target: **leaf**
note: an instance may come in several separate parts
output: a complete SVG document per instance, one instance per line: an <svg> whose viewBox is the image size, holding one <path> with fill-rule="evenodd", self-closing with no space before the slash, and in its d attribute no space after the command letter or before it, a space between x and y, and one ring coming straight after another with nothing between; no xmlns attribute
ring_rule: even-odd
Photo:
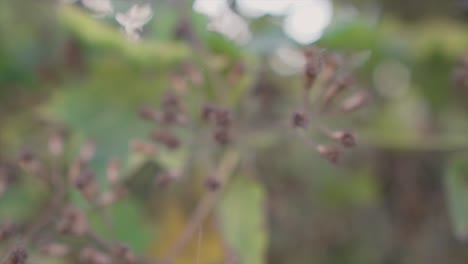
<svg viewBox="0 0 468 264"><path fill-rule="evenodd" d="M444 181L450 215L452 223L453 231L456 237L461 240L466 241L468 240L468 168L468 160L463 158L455 157L449 162L445 172Z"/></svg>
<svg viewBox="0 0 468 264"><path fill-rule="evenodd" d="M265 199L265 193L262 186L252 179L245 177L237 177L230 184L219 206L219 214L221 221L221 229L227 243L241 259L242 263L247 264L255 264L266 263L265 255L267 247L268 239L267 229L265 225L264 205Z"/></svg>
<svg viewBox="0 0 468 264"><path fill-rule="evenodd" d="M379 40L379 33L377 28L370 26L368 22L358 19L357 20L342 22L338 22L328 27L325 31L321 38L317 43L318 45L334 49L357 50L373 49Z"/></svg>
<svg viewBox="0 0 468 264"><path fill-rule="evenodd" d="M71 33L76 35L81 41L93 48L101 49L102 52L117 52L121 53L128 58L138 62L154 64L170 64L178 62L190 56L188 47L182 43L155 41L157 40L146 40L141 43L132 43L126 40L123 34L118 31L117 27L113 28L105 24L77 9L70 6L65 6L60 9L59 16L60 20Z"/></svg>
<svg viewBox="0 0 468 264"><path fill-rule="evenodd" d="M105 237L109 237L116 241L128 243L132 250L140 254L148 250L148 247L153 235L153 230L149 221L146 221L141 204L135 199L128 198L120 201L111 206L108 211L94 212L88 216L93 227L97 232Z"/></svg>

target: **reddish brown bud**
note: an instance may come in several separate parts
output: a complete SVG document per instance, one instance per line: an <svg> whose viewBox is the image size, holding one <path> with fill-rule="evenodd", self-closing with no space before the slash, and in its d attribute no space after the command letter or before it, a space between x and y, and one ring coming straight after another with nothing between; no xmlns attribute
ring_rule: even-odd
<svg viewBox="0 0 468 264"><path fill-rule="evenodd" d="M341 106L341 110L344 112L350 112L354 111L358 109L367 103L369 99L369 95L367 91L361 91L344 100Z"/></svg>
<svg viewBox="0 0 468 264"><path fill-rule="evenodd" d="M40 162L32 152L28 151L25 151L20 154L19 160L19 164L22 169L31 174L36 174L40 171L41 167L41 163Z"/></svg>
<svg viewBox="0 0 468 264"><path fill-rule="evenodd" d="M63 234L73 235L77 236L81 236L85 234L88 230L88 225L86 217L82 211L77 208L72 206L68 206L64 211L62 215L57 224L57 231Z"/></svg>
<svg viewBox="0 0 468 264"><path fill-rule="evenodd" d="M354 135L350 132L346 131L336 131L332 133L332 138L338 141L345 147L352 147L356 144Z"/></svg>
<svg viewBox="0 0 468 264"><path fill-rule="evenodd" d="M216 142L222 145L225 145L229 143L230 142L230 138L229 131L227 128L220 128L214 132L214 138Z"/></svg>
<svg viewBox="0 0 468 264"><path fill-rule="evenodd" d="M120 259L123 260L124 263L128 264L132 264L136 263L136 257L133 253L128 245L122 243L118 243L120 244L115 245L113 251L114 251L114 255Z"/></svg>
<svg viewBox="0 0 468 264"><path fill-rule="evenodd" d="M99 187L97 183L96 178L94 173L88 170L86 170L81 173L80 174L75 181L75 186L82 194L88 201L90 201L94 200L99 192Z"/></svg>
<svg viewBox="0 0 468 264"><path fill-rule="evenodd" d="M332 146L318 145L316 148L317 152L322 156L334 164L338 163L340 156L340 150L336 146Z"/></svg>
<svg viewBox="0 0 468 264"><path fill-rule="evenodd" d="M218 190L221 185L221 182L216 178L212 176L211 176L207 178L206 177L204 184L205 188L210 191L214 191Z"/></svg>
<svg viewBox="0 0 468 264"><path fill-rule="evenodd" d="M7 259L6 264L26 264L27 262L28 255L25 248L22 246L17 246L16 248L12 250Z"/></svg>
<svg viewBox="0 0 468 264"><path fill-rule="evenodd" d="M151 106L146 105L142 107L141 107L139 111L139 115L143 120L154 121L159 121L161 118L160 113L153 109Z"/></svg>
<svg viewBox="0 0 468 264"><path fill-rule="evenodd" d="M291 119L291 123L293 127L299 127L303 128L307 126L308 122L307 118L304 113L300 112L294 112Z"/></svg>
<svg viewBox="0 0 468 264"><path fill-rule="evenodd" d="M304 50L304 54L306 61L304 68L304 80L305 88L309 90L315 81L321 69L320 70L321 67L319 59L319 51L315 48L309 48Z"/></svg>
<svg viewBox="0 0 468 264"><path fill-rule="evenodd" d="M206 105L202 107L201 116L202 120L207 121L212 121L215 119L216 115L216 108L212 106L208 105Z"/></svg>
<svg viewBox="0 0 468 264"><path fill-rule="evenodd" d="M179 147L180 143L179 139L169 131L167 130L157 130L151 133L151 138L156 141L164 145L168 148L171 149L175 149Z"/></svg>
<svg viewBox="0 0 468 264"><path fill-rule="evenodd" d="M230 126L231 122L231 114L228 110L224 109L218 109L216 112L216 124L220 127L226 127Z"/></svg>
<svg viewBox="0 0 468 264"><path fill-rule="evenodd" d="M180 109L181 103L180 97L178 95L171 91L170 91L165 94L164 95L162 99L162 105L165 110L172 109L172 110L176 110Z"/></svg>

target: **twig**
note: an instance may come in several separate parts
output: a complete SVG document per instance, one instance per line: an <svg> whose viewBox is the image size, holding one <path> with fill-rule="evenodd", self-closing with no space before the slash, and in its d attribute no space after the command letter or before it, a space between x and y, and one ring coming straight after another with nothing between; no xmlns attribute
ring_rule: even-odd
<svg viewBox="0 0 468 264"><path fill-rule="evenodd" d="M161 264L169 264L173 263L175 258L183 251L192 238L193 236L213 209L219 200L221 193L239 161L239 155L237 151L227 150L224 155L222 160L217 170L217 174L216 175L221 184L220 189L214 192L207 193L202 199L197 206L184 230L170 249L166 257L161 262Z"/></svg>

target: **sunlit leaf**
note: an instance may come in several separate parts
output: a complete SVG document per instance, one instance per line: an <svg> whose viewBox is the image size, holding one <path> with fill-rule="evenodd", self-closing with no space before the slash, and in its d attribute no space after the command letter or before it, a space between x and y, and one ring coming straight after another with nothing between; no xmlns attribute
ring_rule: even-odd
<svg viewBox="0 0 468 264"><path fill-rule="evenodd" d="M265 256L268 239L268 235L265 220L264 204L265 200L265 194L263 188L255 180L245 177L237 177L229 186L218 208L221 221L222 232L228 244L240 258L243 264L258 264L265 263Z"/></svg>
<svg viewBox="0 0 468 264"><path fill-rule="evenodd" d="M468 160L463 157L459 157L451 159L447 166L444 178L445 187L450 215L451 217L453 230L457 238L464 241L468 240Z"/></svg>

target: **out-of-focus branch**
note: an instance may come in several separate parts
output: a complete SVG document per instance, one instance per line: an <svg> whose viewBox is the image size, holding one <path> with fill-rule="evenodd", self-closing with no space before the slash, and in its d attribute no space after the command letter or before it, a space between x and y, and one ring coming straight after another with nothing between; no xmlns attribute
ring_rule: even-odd
<svg viewBox="0 0 468 264"><path fill-rule="evenodd" d="M197 231L212 211L219 199L227 183L239 161L239 153L234 150L226 150L221 162L216 171L216 177L220 184L221 183L220 187L217 191L213 191L206 194L199 203L192 215L187 225L184 230L170 249L165 258L159 263L164 264L172 264L177 256L179 256L194 236Z"/></svg>

